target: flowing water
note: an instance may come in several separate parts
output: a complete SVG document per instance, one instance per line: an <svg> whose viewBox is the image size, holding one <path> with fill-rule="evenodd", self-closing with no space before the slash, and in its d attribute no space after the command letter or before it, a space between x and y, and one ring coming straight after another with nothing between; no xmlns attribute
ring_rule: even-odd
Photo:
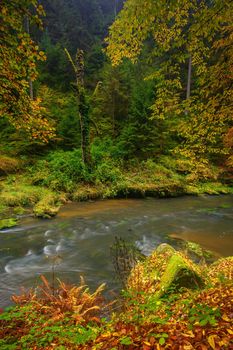
<svg viewBox="0 0 233 350"><path fill-rule="evenodd" d="M38 283L40 274L45 274L50 280L52 276L52 267L55 263L55 275L63 280L78 284L80 275L84 276L85 280L92 290L102 283L107 283L108 289L115 289L119 288L114 272L110 251L115 236L119 236L126 240L135 243L141 249L144 254L148 254L160 243L167 242L176 247L180 239L189 240L199 243L204 247L213 251L220 256L226 256L233 255L233 195L226 196L218 196L186 197L170 199L112 200L69 204L64 207L56 218L49 220L40 220L30 217L23 218L20 226L10 229L0 231L0 307L4 307L10 304L10 296L18 292L21 286L27 287L34 286ZM55 257L59 256L59 261Z"/></svg>

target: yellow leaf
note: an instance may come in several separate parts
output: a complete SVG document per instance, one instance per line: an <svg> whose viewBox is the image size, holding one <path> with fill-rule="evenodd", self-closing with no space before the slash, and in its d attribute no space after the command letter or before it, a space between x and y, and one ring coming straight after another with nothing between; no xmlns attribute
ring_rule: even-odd
<svg viewBox="0 0 233 350"><path fill-rule="evenodd" d="M111 333L109 332L103 334L102 333L101 338L107 338L111 336Z"/></svg>
<svg viewBox="0 0 233 350"><path fill-rule="evenodd" d="M152 346L151 345L149 342L145 341L142 343L148 346Z"/></svg>
<svg viewBox="0 0 233 350"><path fill-rule="evenodd" d="M227 332L232 335L233 335L233 331L231 329L227 329Z"/></svg>
<svg viewBox="0 0 233 350"><path fill-rule="evenodd" d="M227 322L230 322L231 321L226 314L223 314L222 319Z"/></svg>
<svg viewBox="0 0 233 350"><path fill-rule="evenodd" d="M212 349L215 350L216 349L215 346L214 336L212 335L208 337L208 342Z"/></svg>

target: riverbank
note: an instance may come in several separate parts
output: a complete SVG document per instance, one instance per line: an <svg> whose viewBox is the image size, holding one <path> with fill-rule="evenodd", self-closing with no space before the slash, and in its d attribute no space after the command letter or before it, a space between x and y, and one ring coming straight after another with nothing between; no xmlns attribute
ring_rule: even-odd
<svg viewBox="0 0 233 350"><path fill-rule="evenodd" d="M9 158L1 165L0 198L0 229L16 225L21 215L28 213L40 218L51 218L57 214L61 206L71 201L76 202L112 198L143 198L147 197L164 198L176 197L186 195L198 195L207 194L211 195L224 194L233 194L231 183L225 176L222 170L215 168L191 168L168 158L164 158L158 163L152 160L138 162L127 167L118 165L110 160L95 165L92 172L86 170L81 163L76 164L75 151L57 155L49 160L37 160L30 166ZM5 176L3 170L3 164L5 168Z"/></svg>
<svg viewBox="0 0 233 350"><path fill-rule="evenodd" d="M172 247L162 244L146 259L136 264L125 281L125 288L120 298L110 303L104 300L102 294L104 288L103 284L92 294L82 282L80 286L70 286L59 281L57 285L51 284L42 275L42 285L38 287L13 298L17 305L0 315L0 341L1 349L49 349L105 350L109 349L122 350L141 349L145 350L180 349L229 349L232 345L232 271L233 257L220 259L208 266L204 263L196 264L186 255L182 252L175 251ZM123 257L126 261L130 254L128 250Z"/></svg>
<svg viewBox="0 0 233 350"><path fill-rule="evenodd" d="M148 197L161 198L168 198L189 195L201 195L205 194L209 195L228 194L233 194L232 187L227 186L219 182L203 182L190 185L182 181L176 181L168 180L160 182L147 180L140 181L132 179L130 176L123 181L112 185L105 185L101 184L97 185L82 183L78 184L73 193L57 192L53 191L43 186L38 186L32 185L20 176L16 176L13 181L5 180L1 182L0 203L1 201L0 214L0 229L11 227L17 225L22 215L33 215L39 218L51 218L58 214L61 207L67 203L72 202L118 198L144 198Z"/></svg>

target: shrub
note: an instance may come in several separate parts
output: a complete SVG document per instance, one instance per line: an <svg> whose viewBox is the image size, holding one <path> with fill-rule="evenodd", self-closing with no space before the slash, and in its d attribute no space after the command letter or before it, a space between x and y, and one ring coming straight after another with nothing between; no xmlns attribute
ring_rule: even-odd
<svg viewBox="0 0 233 350"><path fill-rule="evenodd" d="M96 183L116 183L122 179L123 177L123 175L119 167L110 160L106 161L105 161L97 166L97 167L94 174Z"/></svg>
<svg viewBox="0 0 233 350"><path fill-rule="evenodd" d="M46 159L38 162L35 167L32 168L31 171L33 175L33 184L40 184L48 186L55 190L63 190L69 192L73 190L78 182L85 181L89 181L91 178L89 173L85 165L82 160L81 154L81 150L76 150L72 151L60 151L52 152L48 155Z"/></svg>

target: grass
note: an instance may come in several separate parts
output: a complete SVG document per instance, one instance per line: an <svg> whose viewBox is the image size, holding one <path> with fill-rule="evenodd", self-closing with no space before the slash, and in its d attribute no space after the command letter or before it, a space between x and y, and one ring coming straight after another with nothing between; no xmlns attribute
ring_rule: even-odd
<svg viewBox="0 0 233 350"><path fill-rule="evenodd" d="M20 168L21 167L21 163L18 159L3 155L0 155L0 176L3 175L5 175L17 172Z"/></svg>
<svg viewBox="0 0 233 350"><path fill-rule="evenodd" d="M187 194L192 195L209 194L213 195L220 194L233 194L233 188L223 184L216 180L216 170L209 170L202 179L197 180L195 175L193 180L190 180L190 172L187 171L187 165L180 167L180 163L173 159L169 161L168 157L162 158L160 164L150 159L142 162L136 161L136 163L126 166L120 165L115 161L110 158L103 159L98 163L94 164L92 171L88 171L83 165L80 156L79 152L76 150L72 152L53 152L45 159L36 161L33 166L26 168L22 174L9 175L0 182L0 214L4 215L8 208L18 208L19 215L23 208L32 208L35 216L46 218L52 217L57 214L60 206L60 199L68 198L73 201L77 201L94 200L104 198L136 198L155 197L160 198L175 197Z"/></svg>
<svg viewBox="0 0 233 350"><path fill-rule="evenodd" d="M4 182L3 180L1 184L0 201L3 208L13 208L16 215L18 215L23 212L24 208L34 208L35 215L41 217L45 217L47 218L56 215L59 209L59 196L56 192L46 188L42 186L35 186L31 185L28 179L21 175L8 177Z"/></svg>

